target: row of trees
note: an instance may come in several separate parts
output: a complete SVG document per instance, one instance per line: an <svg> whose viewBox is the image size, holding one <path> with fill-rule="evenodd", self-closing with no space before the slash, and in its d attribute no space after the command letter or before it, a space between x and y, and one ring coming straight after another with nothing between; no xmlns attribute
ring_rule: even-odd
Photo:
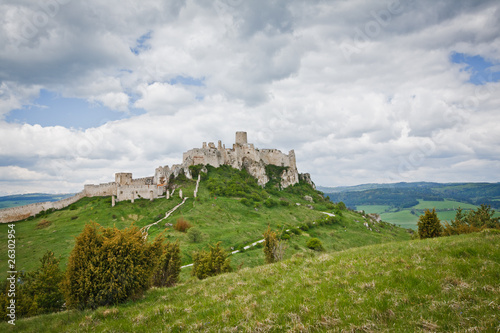
<svg viewBox="0 0 500 333"><path fill-rule="evenodd" d="M418 235L420 239L430 238L442 236L447 236L478 232L487 228L500 229L500 218L494 217L495 211L488 205L483 204L475 210L471 210L464 213L462 209L458 208L455 219L449 222L451 223L446 222L442 225L434 209L432 211L428 210L425 211L424 215L420 216L418 223Z"/></svg>

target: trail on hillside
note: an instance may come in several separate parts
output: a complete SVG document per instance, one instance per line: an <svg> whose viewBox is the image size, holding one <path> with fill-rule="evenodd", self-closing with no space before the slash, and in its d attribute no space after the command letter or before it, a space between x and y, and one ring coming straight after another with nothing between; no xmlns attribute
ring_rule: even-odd
<svg viewBox="0 0 500 333"><path fill-rule="evenodd" d="M157 221L142 228L141 230L144 236L143 236L145 240L148 236L148 234L149 228L155 225L169 217L172 213L185 203L185 202L188 198L189 197L184 197L183 201L166 213L165 217Z"/></svg>
<svg viewBox="0 0 500 333"><path fill-rule="evenodd" d="M182 206L189 197L184 197L183 201L179 204L167 212L165 216L161 219L157 221L142 228L141 230L143 234L143 236L145 240L148 236L148 232L150 228L151 227L166 219L181 206ZM201 178L199 174L198 177L194 193L194 197L196 198L199 187L200 180ZM172 196L174 195L175 189L172 192Z"/></svg>
<svg viewBox="0 0 500 333"><path fill-rule="evenodd" d="M252 247L256 245L265 241L265 239L261 239L248 245L243 248L245 250L247 250ZM335 214L326 212L320 212L329 216L335 217ZM187 265L181 266L181 269L186 267L190 267L193 266L193 263ZM231 254L235 254L240 252L240 250L235 250L231 252ZM289 229L285 230L288 231L289 231ZM313 223L315 223L314 221Z"/></svg>

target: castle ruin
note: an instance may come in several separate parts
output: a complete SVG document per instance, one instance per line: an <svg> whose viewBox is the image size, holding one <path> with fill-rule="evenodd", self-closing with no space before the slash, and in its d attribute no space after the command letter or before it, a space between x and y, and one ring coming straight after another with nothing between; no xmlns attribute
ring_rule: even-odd
<svg viewBox="0 0 500 333"><path fill-rule="evenodd" d="M285 188L299 182L299 178L313 185L309 174L298 174L294 149L285 154L276 149L256 149L253 144L247 142L247 132L236 132L235 142L231 148L226 148L219 139L217 146L212 142L208 143L204 142L201 148L195 148L183 153L183 160L181 164L162 166L155 169L154 176L137 179L133 179L132 173L116 173L114 182L96 185L90 184L84 185L84 190L73 197L65 199L63 205L62 201L40 203L23 206L8 208L0 210L0 223L20 220L36 214L43 210L54 208L58 209L63 208L83 197L106 196L112 196L112 205L117 201L129 200L133 202L139 198L143 198L152 200L163 197L169 198L168 187L170 180L183 173L188 179L193 179L189 167L195 165L210 165L214 167L219 167L223 165L228 165L239 170L246 169L250 175L256 178L259 185L264 186L269 180L265 170L266 165L274 165L286 168L281 173L280 188Z"/></svg>

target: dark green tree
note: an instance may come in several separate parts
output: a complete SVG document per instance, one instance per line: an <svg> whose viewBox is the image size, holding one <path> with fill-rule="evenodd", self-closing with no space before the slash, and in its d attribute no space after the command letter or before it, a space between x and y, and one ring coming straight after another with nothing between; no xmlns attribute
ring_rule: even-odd
<svg viewBox="0 0 500 333"><path fill-rule="evenodd" d="M424 214L419 217L418 226L418 230L419 238L421 239L438 237L441 235L443 228L438 217L434 208L432 212L427 209Z"/></svg>
<svg viewBox="0 0 500 333"><path fill-rule="evenodd" d="M155 268L152 275L152 285L159 287L170 287L174 285L178 282L181 268L181 262L180 247L178 241L174 243L167 242L163 247L163 252L155 265Z"/></svg>
<svg viewBox="0 0 500 333"><path fill-rule="evenodd" d="M67 306L71 308L93 308L106 305L116 304L141 295L149 286L151 275L158 260L158 255L163 252L160 240L149 244L139 229L134 226L121 230L114 228L104 228L94 223L85 226L81 234L75 238L75 246L70 255L63 285Z"/></svg>

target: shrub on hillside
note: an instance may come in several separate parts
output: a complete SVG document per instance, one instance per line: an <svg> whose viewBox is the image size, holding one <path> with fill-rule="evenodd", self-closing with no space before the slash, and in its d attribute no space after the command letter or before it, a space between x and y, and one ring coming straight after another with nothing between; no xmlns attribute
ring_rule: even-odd
<svg viewBox="0 0 500 333"><path fill-rule="evenodd" d="M158 287L169 287L174 285L178 282L181 268L181 262L180 247L178 241L174 243L167 242L164 246L159 246L163 250L155 265L152 275L152 285ZM160 238L162 243L163 238Z"/></svg>
<svg viewBox="0 0 500 333"><path fill-rule="evenodd" d="M278 202L277 201L270 198L269 198L264 201L264 206L268 207L266 208L271 208L277 206L278 204Z"/></svg>
<svg viewBox="0 0 500 333"><path fill-rule="evenodd" d="M185 232L190 228L193 226L186 220L182 217L180 218L179 218L174 226L174 229L181 232Z"/></svg>
<svg viewBox="0 0 500 333"><path fill-rule="evenodd" d="M55 257L53 252L47 251L40 260L41 266L34 271L26 274L21 273L17 276L21 283L17 283L15 295L16 317L27 317L59 311L62 309L64 302L64 296L60 289L60 284L65 274L59 269L59 260ZM9 301L7 284L0 296L0 316L4 319L8 318L6 312Z"/></svg>
<svg viewBox="0 0 500 333"><path fill-rule="evenodd" d="M204 250L193 253L193 268L191 274L193 276L195 276L200 279L204 279L208 277L231 271L230 263L230 259L225 251L220 246L220 241L214 246L210 246L210 251L204 251Z"/></svg>
<svg viewBox="0 0 500 333"><path fill-rule="evenodd" d="M202 239L202 234L200 230L197 228L196 227L188 229L187 234L188 241L192 243L197 243L201 241Z"/></svg>
<svg viewBox="0 0 500 333"><path fill-rule="evenodd" d="M440 236L442 231L442 226L439 219L436 213L434 208L432 212L427 209L424 214L419 217L418 226L418 233L420 239L431 238Z"/></svg>
<svg viewBox="0 0 500 333"><path fill-rule="evenodd" d="M37 223L36 228L37 229L41 229L49 227L52 223L51 221L44 219L42 220L41 221Z"/></svg>
<svg viewBox="0 0 500 333"><path fill-rule="evenodd" d="M142 232L135 226L121 230L114 228L104 228L95 223L85 225L83 232L75 240L75 245L68 260L67 269L63 285L63 289L66 297L66 303L68 307L81 309L116 304L140 295L149 287L149 283L156 259L163 251L161 241L156 241L150 244L144 238Z"/></svg>
<svg viewBox="0 0 500 333"><path fill-rule="evenodd" d="M285 251L287 248L285 241L291 237L288 234L282 233L281 239L278 239L276 233L270 229L269 225L268 228L264 234L264 241L263 247L265 255L265 260L267 264L281 261L284 257Z"/></svg>
<svg viewBox="0 0 500 333"><path fill-rule="evenodd" d="M458 208L454 220L450 221L450 224L445 222L442 234L443 236L447 236L478 232L487 228L495 228L500 229L500 225L499 218L494 218L495 211L488 205L482 205L476 210L472 210L466 213L463 213L462 209Z"/></svg>
<svg viewBox="0 0 500 333"><path fill-rule="evenodd" d="M324 248L321 241L317 238L310 238L306 244L306 246L310 249L311 249L315 251L324 251Z"/></svg>

